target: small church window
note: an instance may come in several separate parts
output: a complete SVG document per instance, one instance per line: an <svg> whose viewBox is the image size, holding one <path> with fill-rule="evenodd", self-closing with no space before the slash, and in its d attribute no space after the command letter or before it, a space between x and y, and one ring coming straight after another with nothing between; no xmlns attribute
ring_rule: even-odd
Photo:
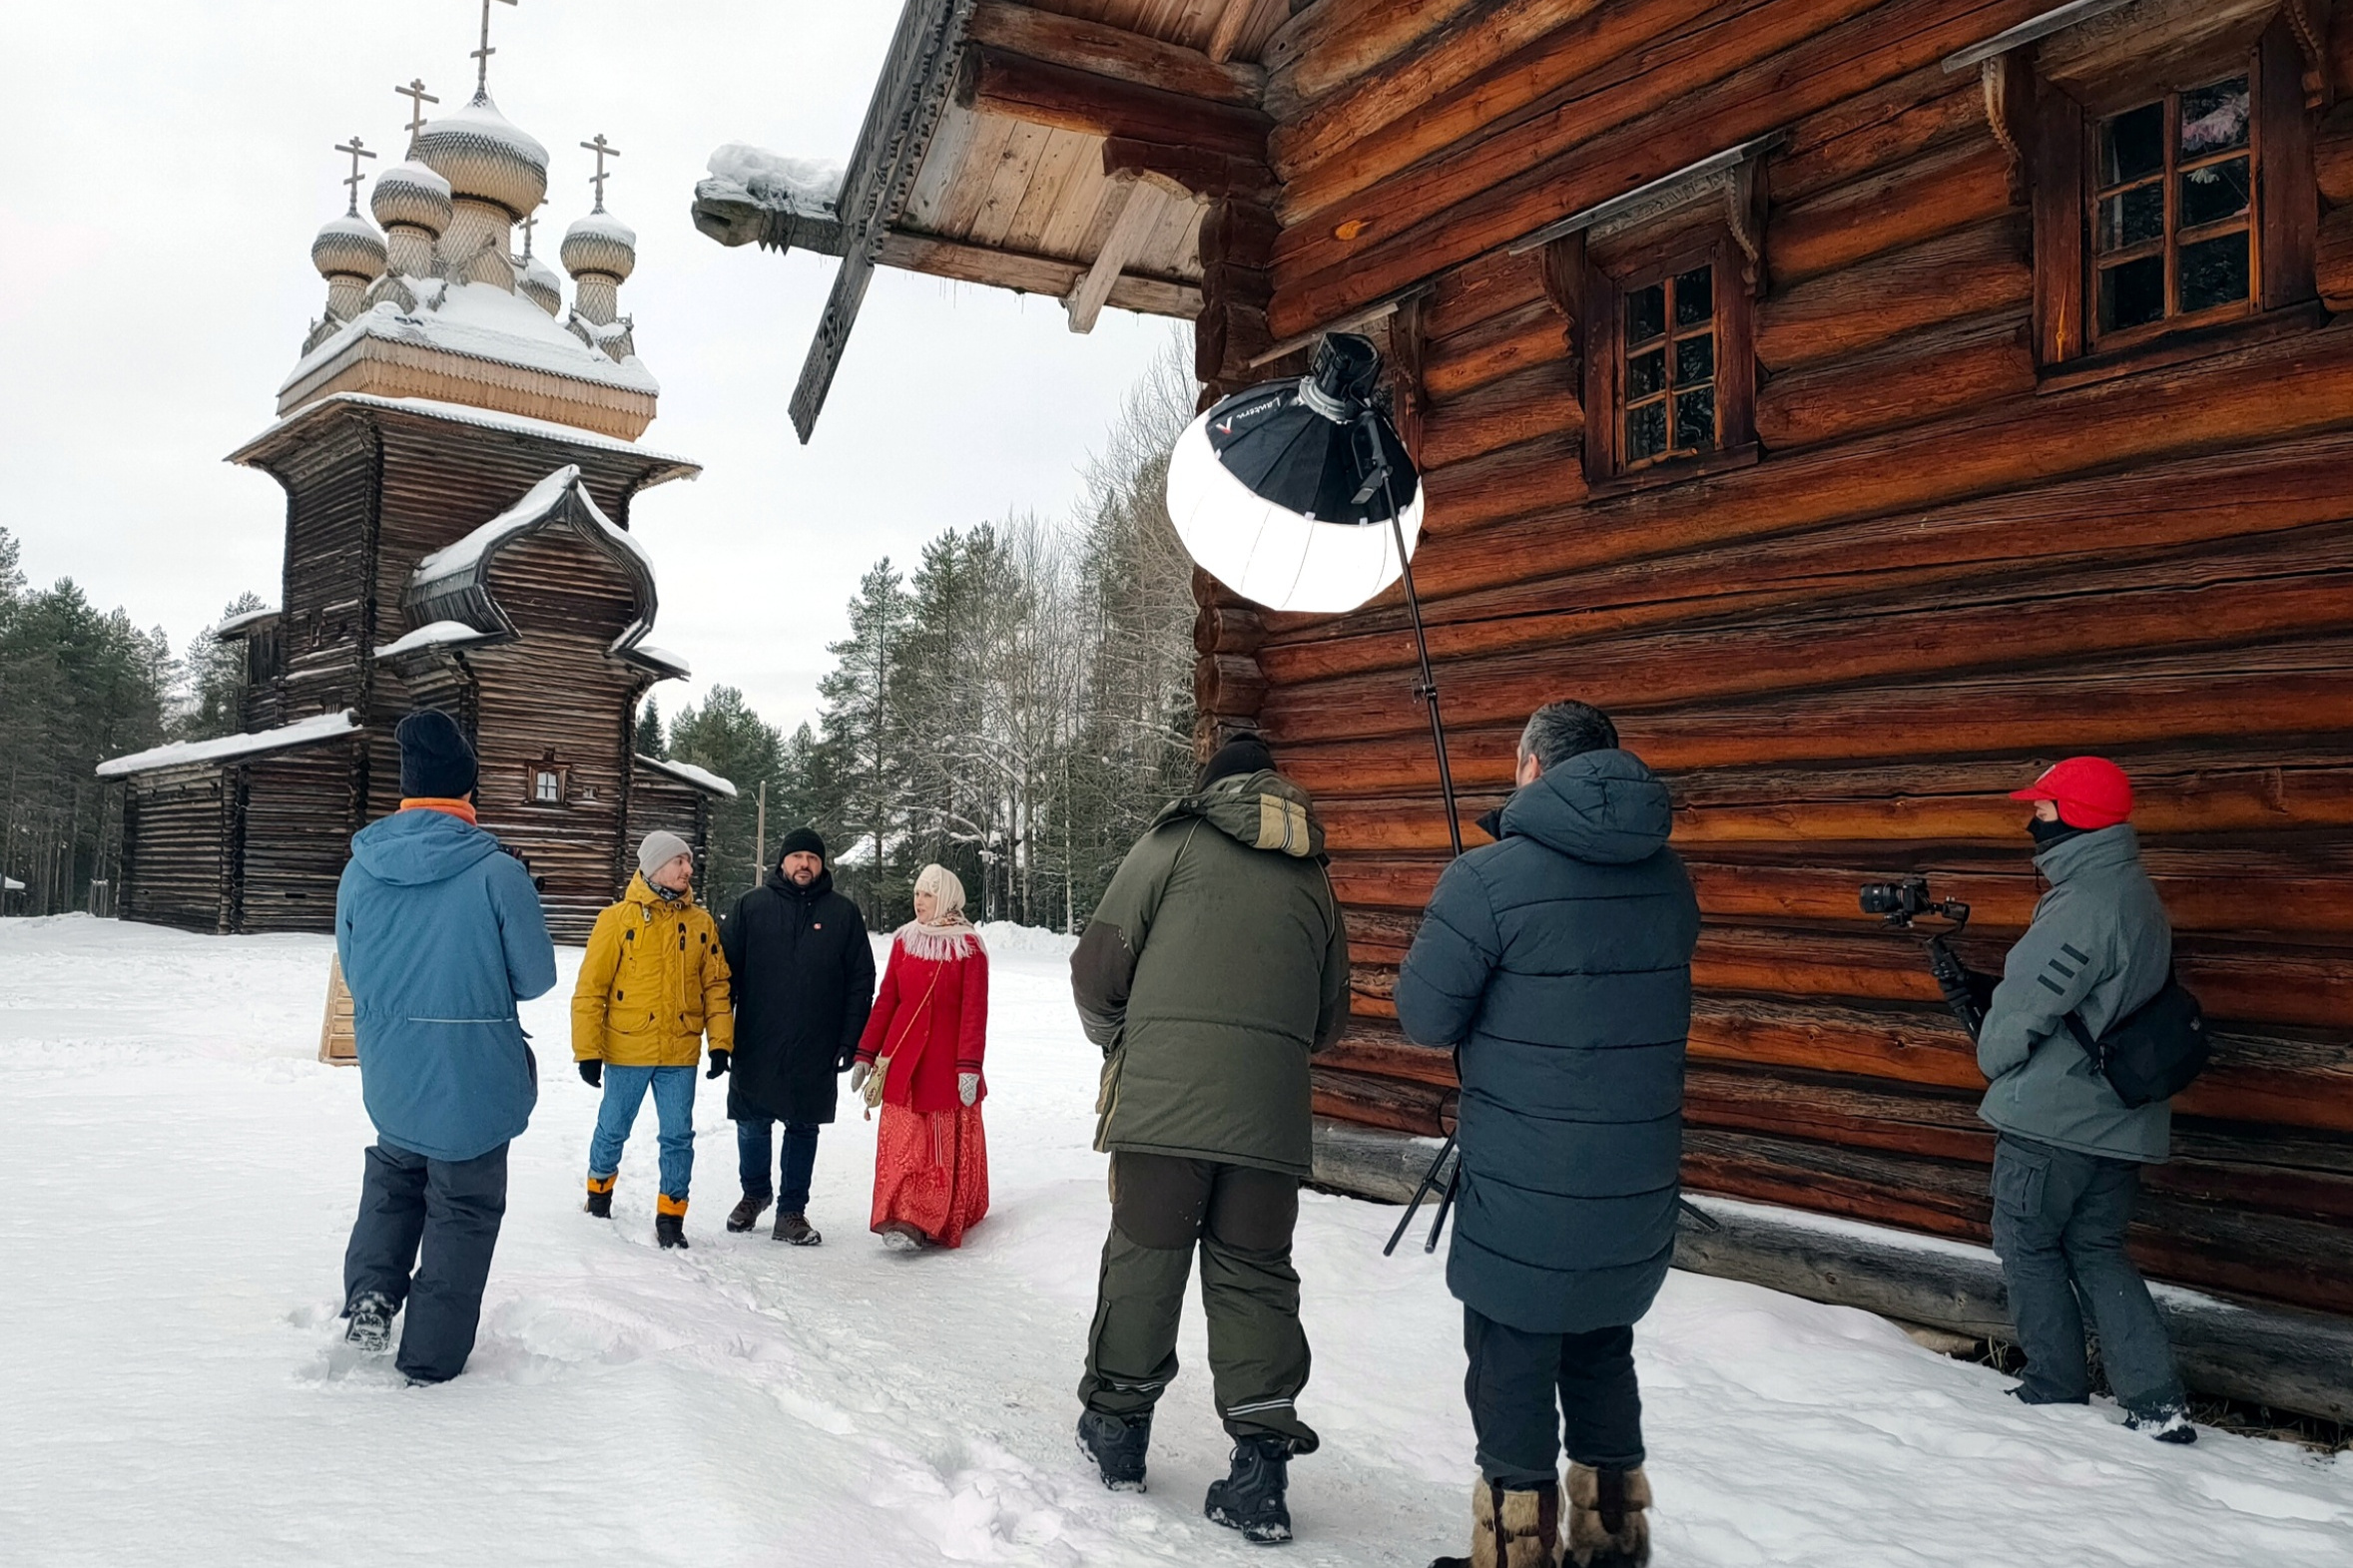
<svg viewBox="0 0 2353 1568"><path fill-rule="evenodd" d="M1701 265L1628 288L1625 296L1623 446L1626 467L1634 468L1675 456L1697 456L1714 450L1718 443L1714 389L1716 353L1711 266Z"/></svg>
<svg viewBox="0 0 2353 1568"><path fill-rule="evenodd" d="M2245 308L2252 297L2255 170L2252 77L2242 72L2195 88L2169 93L2101 120L2097 134L2097 179L2092 216L2098 334L2101 338L2170 320Z"/></svg>
<svg viewBox="0 0 2353 1568"><path fill-rule="evenodd" d="M531 799L539 804L562 804L566 796L564 770L542 765L533 769Z"/></svg>

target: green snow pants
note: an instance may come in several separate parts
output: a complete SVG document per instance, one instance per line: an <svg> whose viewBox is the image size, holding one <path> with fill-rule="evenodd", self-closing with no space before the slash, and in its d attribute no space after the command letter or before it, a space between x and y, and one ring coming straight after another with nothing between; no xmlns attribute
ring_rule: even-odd
<svg viewBox="0 0 2353 1568"><path fill-rule="evenodd" d="M1112 1226L1105 1250L1080 1398L1090 1408L1121 1417L1148 1415L1179 1368L1176 1347L1183 1298L1197 1247L1201 1262L1201 1288L1217 1407L1229 1434L1281 1436L1300 1454L1314 1451L1320 1439L1296 1414L1295 1400L1310 1375L1311 1355L1299 1317L1300 1282L1290 1260L1300 1187L1297 1177L1250 1167L1116 1151L1110 1164Z"/></svg>

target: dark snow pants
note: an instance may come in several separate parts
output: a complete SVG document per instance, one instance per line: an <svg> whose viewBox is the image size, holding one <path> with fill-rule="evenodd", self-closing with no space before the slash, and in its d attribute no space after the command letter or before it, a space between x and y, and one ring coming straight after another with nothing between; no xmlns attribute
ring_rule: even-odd
<svg viewBox="0 0 2353 1568"><path fill-rule="evenodd" d="M1125 1418L1149 1414L1178 1370L1176 1348L1183 1298L1197 1248L1217 1408L1230 1434L1281 1436L1299 1453L1313 1452L1320 1439L1296 1414L1295 1399L1309 1378L1312 1357L1299 1317L1299 1279L1290 1261L1298 1210L1298 1178L1255 1168L1120 1151L1111 1158L1112 1229L1107 1241L1080 1399L1091 1408Z"/></svg>
<svg viewBox="0 0 2353 1568"><path fill-rule="evenodd" d="M1639 1389L1631 1351L1632 1328L1619 1326L1578 1333L1529 1332L1498 1322L1465 1307L1465 1341L1469 1364L1466 1387L1482 1475L1510 1491L1549 1491L1558 1485L1557 1459L1564 1446L1571 1461L1595 1468L1629 1469L1644 1462Z"/></svg>
<svg viewBox="0 0 2353 1568"><path fill-rule="evenodd" d="M2125 1255L2124 1243L2139 1183L2138 1164L2084 1155L2005 1135L1998 1142L1993 1178L1993 1243L2005 1273L2021 1344L2029 1358L2019 1393L2027 1403L2083 1403L2090 1390L2083 1319L2087 1310L2096 1328L2110 1388L2127 1411L2155 1415L2181 1406L2185 1398L2165 1331L2144 1282Z"/></svg>
<svg viewBox="0 0 2353 1568"><path fill-rule="evenodd" d="M366 1151L362 1197L344 1261L345 1316L356 1297L372 1291L407 1308L395 1366L410 1377L427 1382L445 1381L462 1371L475 1341L481 1302L505 1208L508 1145L462 1163L436 1160L380 1142Z"/></svg>

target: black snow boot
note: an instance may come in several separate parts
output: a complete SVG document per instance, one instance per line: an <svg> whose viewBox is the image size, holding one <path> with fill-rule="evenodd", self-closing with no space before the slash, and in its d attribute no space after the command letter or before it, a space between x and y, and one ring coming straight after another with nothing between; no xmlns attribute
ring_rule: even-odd
<svg viewBox="0 0 2353 1568"><path fill-rule="evenodd" d="M772 1233L772 1239L800 1247L813 1247L822 1245L822 1234L809 1223L803 1213L797 1211L789 1214L780 1214Z"/></svg>
<svg viewBox="0 0 2353 1568"><path fill-rule="evenodd" d="M364 1292L350 1302L347 1310L348 1323L345 1340L365 1354L381 1353L389 1347L391 1324L397 1308L387 1297L378 1292Z"/></svg>
<svg viewBox="0 0 2353 1568"><path fill-rule="evenodd" d="M683 1214L658 1214L656 1218L656 1235L659 1246L664 1249L689 1249L690 1245L683 1233Z"/></svg>
<svg viewBox="0 0 2353 1568"><path fill-rule="evenodd" d="M726 1231L733 1233L747 1233L755 1227L773 1200L772 1194L746 1192L739 1203L730 1213L725 1223Z"/></svg>
<svg viewBox="0 0 2353 1568"><path fill-rule="evenodd" d="M612 1216L613 1195L617 1177L601 1179L590 1177L587 1183L587 1192L585 1212L592 1217L609 1220Z"/></svg>
<svg viewBox="0 0 2353 1568"><path fill-rule="evenodd" d="M1076 1431L1079 1448L1096 1462L1107 1490L1143 1493L1151 1424L1150 1414L1125 1418L1088 1408L1081 1413Z"/></svg>
<svg viewBox="0 0 2353 1568"><path fill-rule="evenodd" d="M2160 1407L2146 1412L2127 1412L2125 1423L2128 1429L2144 1432L2159 1442L2178 1445L2194 1443L2198 1437L2185 1403Z"/></svg>
<svg viewBox="0 0 2353 1568"><path fill-rule="evenodd" d="M1204 1513L1211 1521L1240 1531L1246 1539L1256 1544L1276 1544L1292 1540L1292 1525L1286 1502L1288 1460L1292 1450L1288 1439L1266 1435L1255 1435L1239 1439L1233 1451L1230 1476L1209 1486Z"/></svg>

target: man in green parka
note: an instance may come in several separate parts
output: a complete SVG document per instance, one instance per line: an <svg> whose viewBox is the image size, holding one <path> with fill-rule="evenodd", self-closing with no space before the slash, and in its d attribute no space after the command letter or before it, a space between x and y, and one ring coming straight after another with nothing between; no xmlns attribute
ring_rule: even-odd
<svg viewBox="0 0 2353 1568"><path fill-rule="evenodd" d="M1347 1020L1348 948L1309 794L1279 774L1260 740L1230 741L1204 767L1193 793L1170 804L1126 856L1072 956L1073 992L1088 1037L1105 1051L1097 1148L1111 1155L1112 1220L1082 1385L1079 1440L1113 1490L1142 1490L1152 1409L1177 1370L1175 1346L1182 1302L1198 1247L1217 1406L1235 1446L1230 1477L1210 1487L1206 1514L1262 1543L1288 1539L1287 1460L1319 1442L1294 1407L1311 1369L1291 1255L1300 1181L1313 1173L1309 1058L1337 1038Z"/></svg>

